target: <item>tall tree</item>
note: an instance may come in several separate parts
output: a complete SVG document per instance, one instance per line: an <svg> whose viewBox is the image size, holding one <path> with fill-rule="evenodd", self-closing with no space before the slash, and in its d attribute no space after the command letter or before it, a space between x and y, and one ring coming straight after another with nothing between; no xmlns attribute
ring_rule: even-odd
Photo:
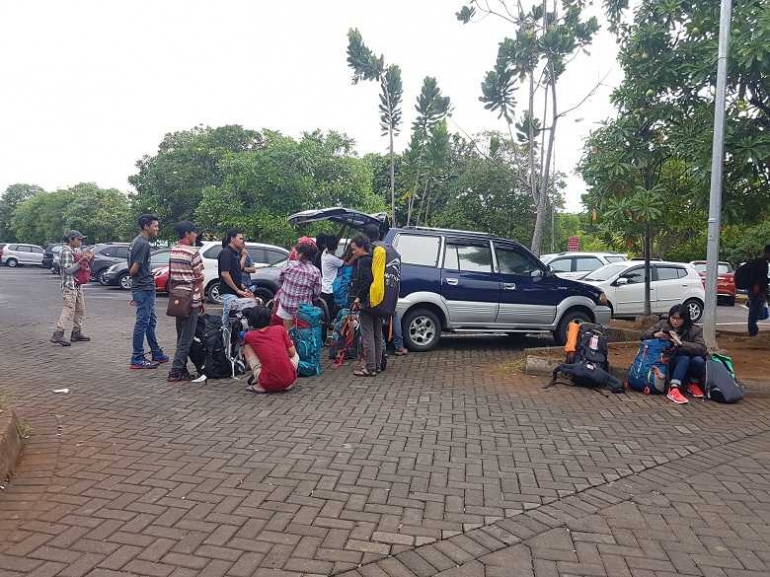
<svg viewBox="0 0 770 577"><path fill-rule="evenodd" d="M400 68L396 65L385 66L384 55L377 57L364 43L360 32L356 29L350 29L348 33L348 40L347 59L348 65L353 71L352 83L356 84L360 81L379 81L381 89L379 109L380 113L380 125L383 135L387 135L389 139L391 217L395 223L396 214L395 205L395 161L394 138L399 134L402 117L401 108L403 93L403 88Z"/></svg>
<svg viewBox="0 0 770 577"><path fill-rule="evenodd" d="M36 185L22 184L13 184L7 188L0 198L0 241L9 242L19 241L12 227L12 219L17 206L22 202L35 195L44 192L42 188Z"/></svg>
<svg viewBox="0 0 770 577"><path fill-rule="evenodd" d="M515 36L506 38L500 43L495 67L488 72L481 86L481 99L486 109L496 113L507 122L511 143L515 142L512 128L516 106L517 81L528 85L528 96L523 125L528 155L528 186L536 208L535 224L532 237L531 249L537 256L541 252L547 213L553 153L558 120L567 112L559 112L557 84L572 55L589 44L599 27L595 17L583 21L584 0L547 0L533 2L529 10L525 10L520 0L512 7L513 2L502 0L493 4L485 1L472 0L455 14L462 23L469 23L478 15L498 17L515 27ZM548 142L538 160L536 152L537 127L542 124L548 132ZM538 92L542 94L544 112L542 121L535 116L536 96Z"/></svg>

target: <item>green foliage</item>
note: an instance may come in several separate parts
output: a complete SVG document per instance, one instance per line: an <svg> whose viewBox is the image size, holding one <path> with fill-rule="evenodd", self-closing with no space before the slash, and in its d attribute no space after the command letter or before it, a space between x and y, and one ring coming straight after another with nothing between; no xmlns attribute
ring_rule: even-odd
<svg viewBox="0 0 770 577"><path fill-rule="evenodd" d="M91 183L82 183L70 188L49 193L40 192L23 201L17 206L12 219L12 227L18 239L39 244L59 241L68 229L77 229L87 236L90 243L128 239L134 229L127 195L115 189L102 189Z"/></svg>
<svg viewBox="0 0 770 577"><path fill-rule="evenodd" d="M347 59L348 65L353 71L352 83L356 84L361 81L379 80L385 69L384 56L377 57L364 43L361 33L358 29L350 29L348 33L348 40Z"/></svg>
<svg viewBox="0 0 770 577"><path fill-rule="evenodd" d="M400 130L400 125L402 120L401 105L403 97L403 88L400 68L396 65L390 65L381 80L382 91L380 95L380 124L383 135L387 135L391 130L394 135L398 135Z"/></svg>
<svg viewBox="0 0 770 577"><path fill-rule="evenodd" d="M0 241L7 242L12 242L19 241L12 227L12 219L17 206L22 202L35 195L44 192L42 188L36 185L22 184L14 184L9 186L0 198Z"/></svg>
<svg viewBox="0 0 770 577"><path fill-rule="evenodd" d="M767 220L756 225L748 227L739 226L731 227L727 227L723 232L721 250L721 257L736 265L750 260L756 258L761 255L766 245L770 243L770 221Z"/></svg>

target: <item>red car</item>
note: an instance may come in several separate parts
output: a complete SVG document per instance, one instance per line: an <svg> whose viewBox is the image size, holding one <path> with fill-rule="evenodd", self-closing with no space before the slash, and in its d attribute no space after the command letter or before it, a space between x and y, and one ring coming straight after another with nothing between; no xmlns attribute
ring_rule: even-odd
<svg viewBox="0 0 770 577"><path fill-rule="evenodd" d="M723 300L728 306L734 306L736 298L737 290L734 278L734 270L731 264L727 262L719 261L718 268L717 295L719 299ZM696 269L705 285L707 261L693 261L689 263Z"/></svg>
<svg viewBox="0 0 770 577"><path fill-rule="evenodd" d="M165 265L154 269L153 271L154 281L155 279L156 291L159 293L168 293L169 266Z"/></svg>

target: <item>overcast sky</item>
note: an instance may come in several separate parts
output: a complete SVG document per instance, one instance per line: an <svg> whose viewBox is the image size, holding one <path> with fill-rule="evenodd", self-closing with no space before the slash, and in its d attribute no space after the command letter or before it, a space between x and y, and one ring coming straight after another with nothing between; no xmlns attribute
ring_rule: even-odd
<svg viewBox="0 0 770 577"><path fill-rule="evenodd" d="M34 183L50 191L85 181L129 191L127 177L135 172L135 162L144 154L154 154L165 133L203 125L240 124L253 129L270 128L295 136L318 127L346 132L356 140L358 153L386 151L386 139L379 136L376 84L352 86L346 62L347 30L358 26L367 45L402 67L405 92L404 130L397 142L399 150L407 144L416 96L426 75L435 76L455 107L449 130L472 133L506 127L479 103L480 82L495 60L499 40L513 32L509 25L492 17L465 27L453 16L462 0L284 0L280 1L114 0L22 0L0 4L0 76L3 86L0 110L0 191L17 182ZM557 138L557 169L569 173L568 208L577 211L585 185L574 172L584 138L595 123L613 114L607 87L599 90L587 103L560 123ZM578 103L607 72L606 85L616 86L622 77L615 61L616 46L605 25L587 55L577 57L558 86L563 109ZM524 103L527 94L522 90L517 100Z"/></svg>

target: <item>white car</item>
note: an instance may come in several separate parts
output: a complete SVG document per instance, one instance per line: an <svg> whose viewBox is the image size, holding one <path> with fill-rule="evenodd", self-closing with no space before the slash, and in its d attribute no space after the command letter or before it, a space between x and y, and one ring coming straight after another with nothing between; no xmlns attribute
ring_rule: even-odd
<svg viewBox="0 0 770 577"><path fill-rule="evenodd" d="M694 267L688 264L660 261L651 262L650 300L653 314L666 314L675 304L684 304L689 311L693 322L698 322L702 316L705 300L705 290L700 276ZM606 265L584 277L580 281L601 288L607 297L615 317L632 317L644 314L645 287L644 278L644 263L636 261L626 261Z"/></svg>
<svg viewBox="0 0 770 577"><path fill-rule="evenodd" d="M205 288L205 293L209 301L217 303L221 302L219 294L218 257L222 249L221 242L208 241L201 244L200 253L204 264ZM288 258L290 251L281 247L265 244L247 242L246 246L251 256L253 263L259 268L265 267Z"/></svg>
<svg viewBox="0 0 770 577"><path fill-rule="evenodd" d="M550 266L552 270L558 277L573 280L578 280L590 273L608 264L627 261L626 255L616 253L596 252L563 252L554 254L547 254L540 257L542 262Z"/></svg>
<svg viewBox="0 0 770 577"><path fill-rule="evenodd" d="M45 251L41 246L21 243L9 243L4 246L0 260L0 264L13 268L26 265L37 266L42 266Z"/></svg>

